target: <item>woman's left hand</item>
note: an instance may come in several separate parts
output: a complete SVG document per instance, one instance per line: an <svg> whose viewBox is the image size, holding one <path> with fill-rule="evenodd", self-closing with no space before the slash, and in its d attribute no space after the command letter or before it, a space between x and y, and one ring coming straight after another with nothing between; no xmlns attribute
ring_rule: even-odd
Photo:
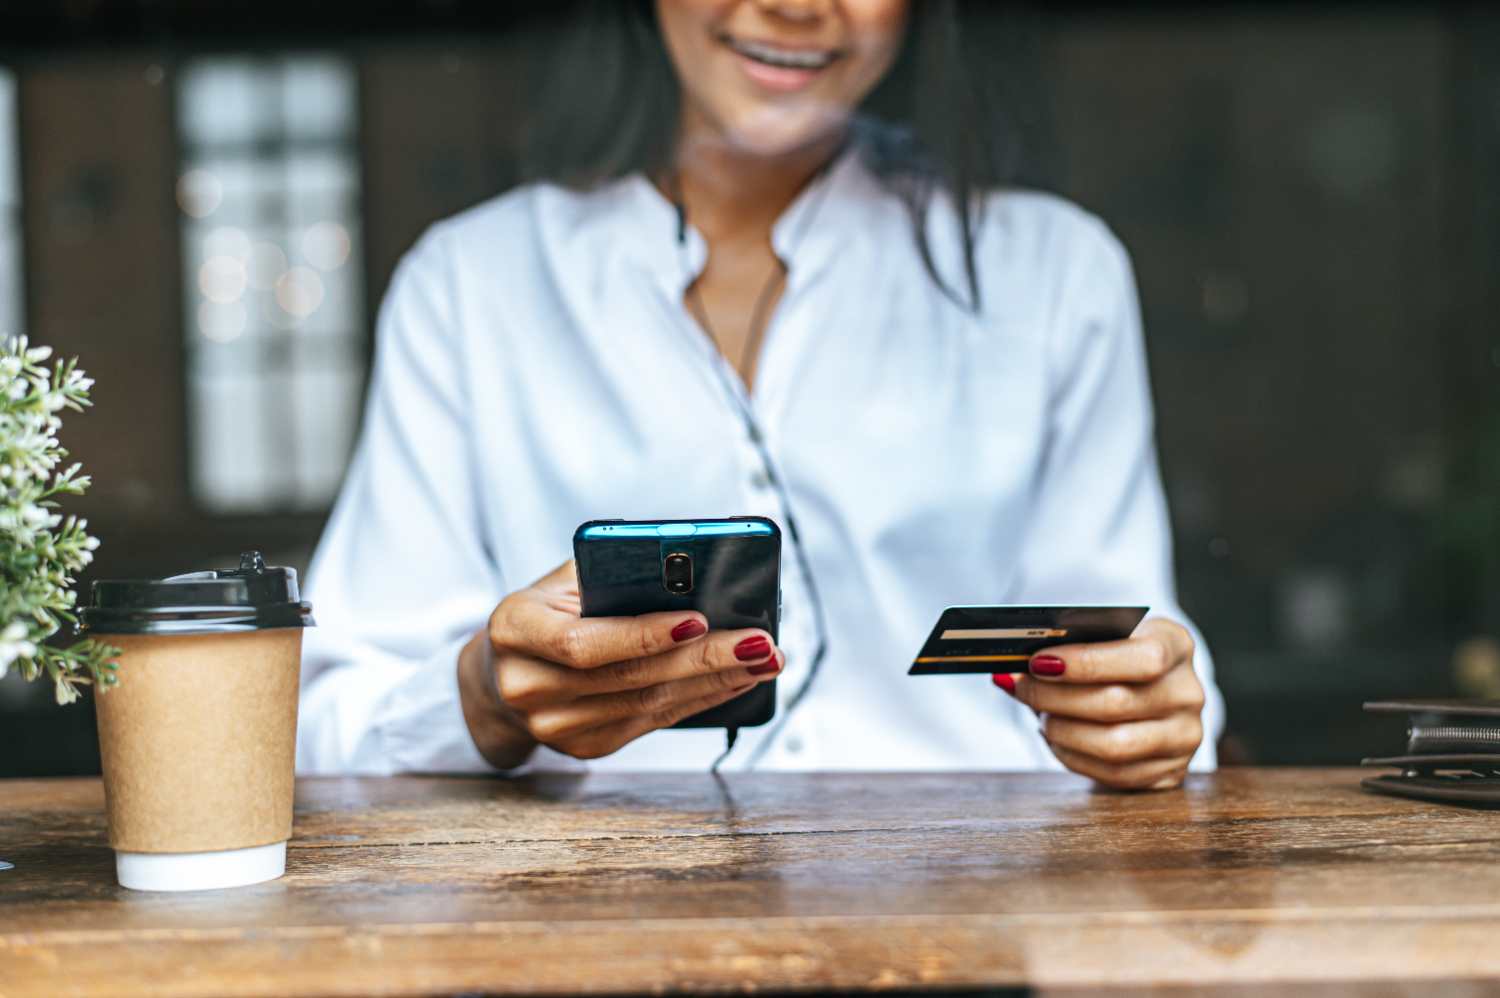
<svg viewBox="0 0 1500 998"><path fill-rule="evenodd" d="M1071 770L1117 789L1164 789L1179 785L1204 734L1200 716L1206 695L1192 667L1194 642L1184 627L1164 619L1145 620L1127 641L1052 647L1032 657L1029 674L996 674L993 682L1039 713L1044 737L1059 760Z"/></svg>

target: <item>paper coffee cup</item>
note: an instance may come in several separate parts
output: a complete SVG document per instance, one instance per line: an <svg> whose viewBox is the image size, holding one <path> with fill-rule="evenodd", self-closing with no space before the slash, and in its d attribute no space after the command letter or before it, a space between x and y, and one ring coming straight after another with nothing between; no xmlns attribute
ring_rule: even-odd
<svg viewBox="0 0 1500 998"><path fill-rule="evenodd" d="M285 843L291 836L296 726L302 628L313 624L310 603L299 602L295 569L265 567L258 553L250 552L237 570L196 573L162 580L96 581L91 604L80 613L80 626L92 636L120 648L116 685L96 696L110 845L116 852L118 881L127 888L170 891L215 889L265 882L285 873Z"/></svg>

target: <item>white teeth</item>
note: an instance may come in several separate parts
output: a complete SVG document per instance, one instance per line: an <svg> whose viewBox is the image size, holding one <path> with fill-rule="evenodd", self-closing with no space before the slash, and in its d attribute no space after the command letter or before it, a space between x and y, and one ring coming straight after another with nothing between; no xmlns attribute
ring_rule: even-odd
<svg viewBox="0 0 1500 998"><path fill-rule="evenodd" d="M826 50L789 49L757 42L727 37L723 40L733 50L757 61L782 68L799 69L819 69L831 63L835 57L835 52Z"/></svg>

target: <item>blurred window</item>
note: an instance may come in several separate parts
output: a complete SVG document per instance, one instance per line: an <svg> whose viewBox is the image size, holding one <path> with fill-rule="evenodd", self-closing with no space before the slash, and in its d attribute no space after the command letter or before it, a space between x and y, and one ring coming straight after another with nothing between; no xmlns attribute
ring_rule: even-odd
<svg viewBox="0 0 1500 998"><path fill-rule="evenodd" d="M337 493L356 431L363 380L364 287L362 277L356 74L352 63L334 56L300 55L283 57L207 58L186 64L178 80L178 126L182 161L177 193L182 225L191 475L196 498L207 510L225 514L327 509Z"/></svg>
<svg viewBox="0 0 1500 998"><path fill-rule="evenodd" d="M16 336L24 332L24 320L18 132L17 99L15 75L8 70L0 69L0 339Z"/></svg>

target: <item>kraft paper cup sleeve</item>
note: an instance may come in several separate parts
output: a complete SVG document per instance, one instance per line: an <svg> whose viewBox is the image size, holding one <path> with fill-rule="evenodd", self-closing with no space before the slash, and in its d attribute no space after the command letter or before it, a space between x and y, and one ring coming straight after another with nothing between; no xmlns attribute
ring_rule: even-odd
<svg viewBox="0 0 1500 998"><path fill-rule="evenodd" d="M135 853L198 853L266 845L290 839L302 630L295 627L234 633L108 635L107 640L122 650L118 660L119 683L96 698L111 847Z"/></svg>

